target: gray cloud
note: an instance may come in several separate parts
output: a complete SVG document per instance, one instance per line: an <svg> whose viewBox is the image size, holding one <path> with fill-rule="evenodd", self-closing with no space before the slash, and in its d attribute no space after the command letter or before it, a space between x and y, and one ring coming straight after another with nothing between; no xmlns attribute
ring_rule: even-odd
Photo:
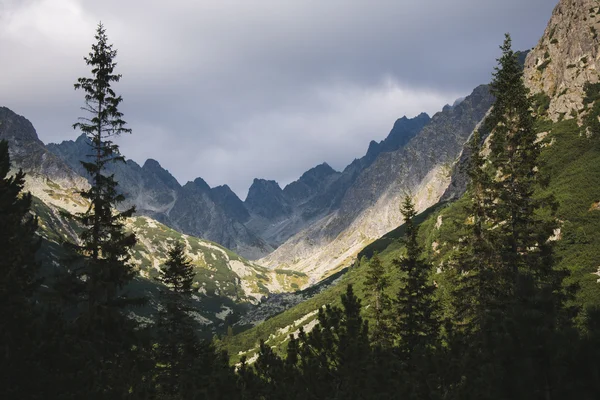
<svg viewBox="0 0 600 400"><path fill-rule="evenodd" d="M97 21L103 20L110 40L119 49L118 68L124 78L117 88L124 98L122 109L135 134L119 139L124 155L141 163L148 157L156 158L182 182L201 176L211 185L228 183L243 199L253 177L274 179L284 185L323 160L340 169L365 152L370 139L384 139L396 118L425 111L431 114L489 79L505 31L512 33L515 49L527 49L536 44L557 0L463 0L355 1L327 0L282 1L278 0L165 1L0 0L0 103L31 119L44 142L76 138L77 134L69 128L80 114L82 94L71 89L76 77L89 74L82 58L89 51Z"/></svg>

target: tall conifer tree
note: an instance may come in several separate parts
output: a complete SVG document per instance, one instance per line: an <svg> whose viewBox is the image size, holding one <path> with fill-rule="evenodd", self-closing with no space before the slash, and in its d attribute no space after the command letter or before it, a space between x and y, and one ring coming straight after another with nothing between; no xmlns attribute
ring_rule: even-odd
<svg viewBox="0 0 600 400"><path fill-rule="evenodd" d="M431 265L422 258L422 251L418 243L418 226L413 222L416 214L411 197L407 195L404 199L401 210L404 220L405 229L404 243L406 247L406 255L400 259L396 259L392 262L402 272L401 285L396 301L396 331L400 338L400 351L408 355L417 349L422 349L434 345L438 337L439 325L436 315L437 306L434 297L435 288L430 281Z"/></svg>
<svg viewBox="0 0 600 400"><path fill-rule="evenodd" d="M156 373L156 381L159 393L169 396L179 396L183 398L229 398L235 391L233 373L228 364L228 358L224 354L217 352L212 343L200 339L198 333L200 329L198 324L189 313L192 309L190 303L193 287L194 272L191 260L185 253L185 245L181 242L177 242L168 250L168 257L157 280L166 285L160 296L163 308L159 314L157 323L158 345L155 352L157 368Z"/></svg>
<svg viewBox="0 0 600 400"><path fill-rule="evenodd" d="M82 379L82 390L90 397L123 397L127 392L137 394L142 384L142 361L138 356L142 351L140 336L135 329L138 323L124 315L123 308L128 305L140 303L141 299L127 297L123 289L134 278L134 267L130 260L130 251L136 242L135 234L125 232L124 221L134 213L133 208L120 212L115 207L125 199L118 191L114 176L107 173L107 166L112 163L125 162L113 140L117 136L130 132L119 109L123 98L115 93L112 85L120 80L121 75L115 73L117 51L108 42L104 26L100 23L97 28L91 51L84 60L91 69L91 77L80 77L73 87L84 92L84 106L80 108L86 113L72 126L84 133L90 141L89 154L82 154L82 165L89 175L90 188L79 193L90 202L86 212L76 214L74 218L82 227L79 243L66 243L66 247L77 254L70 261L68 275L59 281L59 292L78 307L79 313L69 328L69 334L81 349L71 356L80 359L72 362L73 374L83 374L89 379Z"/></svg>
<svg viewBox="0 0 600 400"><path fill-rule="evenodd" d="M565 273L554 269L551 237L556 226L554 215L555 205L552 197L542 198L535 195L535 190L548 183L540 177L540 146L537 142L530 98L524 84L522 68L511 46L511 38L507 33L491 86L496 101L486 123L486 130L490 132L490 153L487 161L481 158L475 137L472 144L472 158L469 170L471 202L468 211L472 223L470 231L460 244L461 250L458 257L458 289L455 293L458 315L457 322L470 325L470 332L466 332L470 350L477 354L471 366L471 398L510 398L538 396L551 393L552 343L556 341L557 328L562 321L562 310L566 296L561 286Z"/></svg>
<svg viewBox="0 0 600 400"><path fill-rule="evenodd" d="M163 308L159 314L157 323L159 338L159 344L157 350L157 382L162 393L173 395L177 394L181 389L181 377L184 369L189 368L190 357L196 357L195 348L198 341L195 331L197 327L192 318L185 312L189 310L188 303L191 294L194 275L193 266L190 259L185 255L184 245L180 242L176 242L168 251L168 257L157 279L166 286L160 296Z"/></svg>
<svg viewBox="0 0 600 400"><path fill-rule="evenodd" d="M437 303L434 296L435 286L430 282L431 264L423 260L422 251L418 242L418 226L413 222L416 215L412 198L408 195L404 198L401 208L405 229L404 242L406 249L406 255L400 259L393 260L393 264L398 268L401 275L401 284L396 301L396 333L399 337L398 348L398 359L403 377L408 383L402 387L402 397L418 399L435 397L434 393L438 389L439 383L428 381L435 373L433 358L438 345L439 331L439 323L437 315Z"/></svg>
<svg viewBox="0 0 600 400"><path fill-rule="evenodd" d="M93 319L100 308L107 310L123 303L119 292L135 275L130 259L129 251L136 243L135 235L124 231L124 220L134 214L134 207L122 212L116 212L115 208L125 197L117 191L117 183L112 175L106 175L106 168L109 163L124 162L124 158L119 152L118 146L112 141L114 137L130 132L118 108L122 101L122 96L117 96L111 85L120 80L121 74L114 74L116 51L108 41L104 26L100 23L97 28L95 39L96 43L92 45L92 51L84 59L91 68L92 77L80 77L74 87L85 92L85 104L81 109L88 114L72 126L82 131L91 141L90 151L82 165L91 177L91 187L80 194L90 202L89 210L76 216L84 228L81 238L82 244L75 247L86 258L85 267L82 271L85 276L88 316Z"/></svg>
<svg viewBox="0 0 600 400"><path fill-rule="evenodd" d="M372 343L379 346L386 347L391 344L390 336L389 315L389 311L390 299L385 290L389 287L389 281L379 256L376 252L368 263L367 277L365 283L365 287L368 291L368 297L371 302L370 308L374 323L371 332L371 339Z"/></svg>
<svg viewBox="0 0 600 400"><path fill-rule="evenodd" d="M0 141L0 314L2 318L0 325L0 363L6 367L0 377L0 398L20 398L40 391L40 374L44 372L37 355L41 333L36 323L37 314L33 296L39 284L38 265L34 257L41 241L36 235L37 218L30 214L32 199L31 193L24 193L25 175L20 169L14 176L9 176L11 166L7 141Z"/></svg>

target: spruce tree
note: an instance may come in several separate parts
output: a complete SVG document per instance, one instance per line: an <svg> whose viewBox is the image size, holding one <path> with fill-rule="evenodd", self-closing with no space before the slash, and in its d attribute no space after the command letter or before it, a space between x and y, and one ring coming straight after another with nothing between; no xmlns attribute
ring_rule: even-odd
<svg viewBox="0 0 600 400"><path fill-rule="evenodd" d="M465 398L525 398L550 396L553 390L552 367L555 357L552 349L557 337L557 328L566 321L563 306L568 294L561 287L565 272L554 270L551 237L556 226L554 215L556 206L552 197L541 198L534 192L548 182L540 176L540 146L536 139L530 99L522 78L523 72L516 55L511 48L511 39L507 33L491 87L496 101L486 123L486 130L490 132L490 153L487 161L482 158L474 138L469 175L471 179L470 193L472 200L468 211L472 224L469 232L460 245L458 260L458 288L455 293L458 315L457 322L469 325L467 340L475 356L471 359L469 393Z"/></svg>
<svg viewBox="0 0 600 400"><path fill-rule="evenodd" d="M143 373L139 368L142 363L138 356L141 351L140 337L135 320L126 317L123 312L125 306L139 304L142 300L129 298L123 289L133 278L135 273L129 252L136 242L135 234L125 232L124 221L134 213L133 208L120 212L115 207L125 199L118 191L114 176L107 174L107 165L124 161L113 138L125 133L130 133L119 109L123 97L116 95L112 85L120 80L121 75L115 73L117 51L108 42L104 26L100 23L96 30L95 40L90 53L84 60L91 69L91 77L80 77L73 87L84 92L84 106L80 108L86 113L72 126L84 133L90 140L89 154L83 154L81 163L89 175L90 188L80 192L81 196L90 202L87 210L72 217L82 226L79 243L66 243L66 248L76 253L69 261L68 273L59 280L58 290L77 311L76 318L71 322L68 334L80 349L73 357L71 374L86 376L82 390L92 397L122 397L131 392L135 395L143 378Z"/></svg>
<svg viewBox="0 0 600 400"><path fill-rule="evenodd" d="M39 360L39 341L43 336L40 327L36 322L38 315L35 305L34 294L39 285L38 264L34 258L40 242L36 235L37 219L30 212L32 197L30 193L24 193L25 175L21 170L9 177L11 166L7 142L3 140L0 144L0 312L2 319L0 326L0 363L6 367L0 377L0 398L24 398L36 392L40 393L40 374L45 372Z"/></svg>
<svg viewBox="0 0 600 400"><path fill-rule="evenodd" d="M192 292L192 285L195 274L193 269L193 265L190 258L186 256L184 244L178 240L168 251L167 259L159 274L158 280L169 288L172 292L182 296L189 296Z"/></svg>
<svg viewBox="0 0 600 400"><path fill-rule="evenodd" d="M496 384L500 384L504 379L501 366L494 354L501 345L501 340L506 337L506 324L507 306L511 300L507 295L507 283L499 255L492 244L493 226L489 216L493 201L491 190L493 176L486 164L486 160L481 153L481 136L476 130L469 141L469 161L466 172L469 179L467 191L468 202L465 207L468 222L456 228L461 233L459 241L455 244L457 251L449 262L448 274L450 275L452 309L450 315L451 320L447 324L447 339L450 344L452 360L446 374L450 382L455 382L454 389L458 398L475 399L495 398Z"/></svg>
<svg viewBox="0 0 600 400"><path fill-rule="evenodd" d="M294 343L293 352L298 361L297 367L299 371L298 379L302 382L298 386L303 392L298 394L298 398L312 398L355 399L368 398L368 372L371 365L371 356L367 322L361 316L361 305L353 290L352 285L348 285L345 293L341 295L342 308L329 305L319 310L318 325L309 333L305 333L301 328L298 337L298 344Z"/></svg>
<svg viewBox="0 0 600 400"><path fill-rule="evenodd" d="M491 188L494 201L490 217L494 224L494 245L501 259L503 271L508 275L510 302L510 318L515 354L520 354L522 362L515 368L507 368L513 374L518 375L523 386L514 388L514 392L534 390L547 394L551 393L552 380L550 367L553 361L550 352L557 333L556 328L562 324L562 312L566 296L561 284L567 272L554 270L553 243L550 239L557 225L555 215L556 205L552 197L542 198L535 196L534 191L548 183L540 174L540 143L536 141L536 134L533 126L532 103L524 84L522 70L512 49L510 37L507 33L502 49L502 55L491 86L496 100L488 122L492 128L490 164L496 175Z"/></svg>
<svg viewBox="0 0 600 400"><path fill-rule="evenodd" d="M81 195L91 203L86 212L78 214L76 218L84 227L81 237L82 244L74 247L86 258L84 270L86 286L85 292L89 317L94 319L99 309L107 310L123 304L119 291L134 277L134 270L130 260L129 250L136 244L135 234L124 232L124 220L134 214L134 207L122 212L116 211L116 206L124 200L124 196L117 191L117 183L112 175L106 175L106 168L109 163L124 162L124 158L119 152L119 148L111 139L124 133L130 133L122 114L118 108L122 101L122 96L117 96L111 85L119 81L122 76L114 73L117 51L108 41L104 27L100 22L95 35L96 43L92 45L92 51L84 59L91 68L92 77L80 77L74 87L78 90L83 90L85 94L85 105L81 108L89 115L81 118L73 127L82 131L91 141L90 151L82 165L90 176L91 186L88 190L82 191Z"/></svg>
<svg viewBox="0 0 600 400"><path fill-rule="evenodd" d="M439 337L439 323L437 315L437 303L434 296L435 287L430 281L431 265L423 259L422 251L418 243L418 226L413 222L416 214L411 197L406 195L402 204L401 211L404 218L405 233L404 240L406 255L399 259L393 260L393 264L397 267L401 275L400 287L395 304L396 314L396 321L395 330L399 338L397 349L399 365L399 370L406 381L405 385L400 389L405 397L418 399L435 397L434 394L440 384L430 381L430 377L435 375L434 357Z"/></svg>
<svg viewBox="0 0 600 400"><path fill-rule="evenodd" d="M176 242L168 250L168 257L157 279L166 286L161 292L160 298L162 305L156 326L158 343L155 350L156 374L155 379L159 394L170 396L178 396L182 398L204 398L208 399L229 398L235 394L236 387L233 372L229 366L226 354L218 352L211 342L199 338L200 326L189 313L194 309L189 305L193 291L194 267L190 258L186 256L184 243Z"/></svg>
<svg viewBox="0 0 600 400"><path fill-rule="evenodd" d="M367 277L365 283L365 287L368 292L368 298L371 302L370 308L374 323L371 332L371 340L374 345L386 347L391 344L390 336L389 317L389 308L390 302L386 290L389 286L389 280L377 252L376 252L368 263Z"/></svg>
<svg viewBox="0 0 600 400"><path fill-rule="evenodd" d="M11 165L7 142L3 140L0 143L0 227L0 264L1 268L0 279L0 307L14 308L16 312L20 306L31 301L32 294L39 284L38 273L39 265L34 258L40 242L36 235L37 225L37 218L30 214L32 199L31 193L23 193L23 188L25 184L25 175L20 169L14 176L9 176Z"/></svg>
<svg viewBox="0 0 600 400"><path fill-rule="evenodd" d="M176 242L168 251L168 257L157 279L167 287L161 291L160 299L163 307L159 314L157 323L159 343L156 354L158 367L157 372L157 383L161 392L165 394L176 395L181 389L181 376L191 360L188 356L193 358L197 349L198 339L195 332L197 327L195 321L186 313L190 309L188 304L192 291L192 285L194 276L193 267L190 259L185 255L184 245L180 242Z"/></svg>
<svg viewBox="0 0 600 400"><path fill-rule="evenodd" d="M436 343L439 331L439 322L436 315L437 304L434 298L435 287L430 281L431 265L423 259L418 241L418 226L413 222L416 214L411 197L407 195L404 199L401 209L404 220L405 231L404 242L406 249L406 256L392 261L401 273L401 284L396 301L396 333L400 336L399 350L409 358L411 353L417 349L427 349Z"/></svg>

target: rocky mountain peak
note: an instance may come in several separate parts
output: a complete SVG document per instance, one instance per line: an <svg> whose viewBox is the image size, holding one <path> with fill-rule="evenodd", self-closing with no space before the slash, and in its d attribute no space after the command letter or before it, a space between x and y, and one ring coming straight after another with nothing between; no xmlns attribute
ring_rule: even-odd
<svg viewBox="0 0 600 400"><path fill-rule="evenodd" d="M222 185L211 189L211 196L214 202L222 207L227 215L237 221L244 223L250 219L250 215L244 204L228 185Z"/></svg>
<svg viewBox="0 0 600 400"><path fill-rule="evenodd" d="M11 110L5 107L0 107L0 139L4 139L10 142L25 142L29 141L33 142L42 143L39 139L35 129L29 120L24 117L17 114Z"/></svg>
<svg viewBox="0 0 600 400"><path fill-rule="evenodd" d="M276 219L288 215L292 211L284 195L283 191L277 182L272 180L259 179L255 178L249 190L245 203L248 210L252 213L268 219Z"/></svg>
<svg viewBox="0 0 600 400"><path fill-rule="evenodd" d="M299 179L301 181L310 185L314 183L322 180L332 175L338 173L330 166L325 162L310 169L303 174Z"/></svg>
<svg viewBox="0 0 600 400"><path fill-rule="evenodd" d="M524 75L526 84L533 94L543 93L550 97L548 115L555 121L565 116L577 116L583 107L584 85L587 82L595 83L599 81L598 70L600 66L598 59L598 46L600 42L600 3L595 0L561 0L554 10L544 34L537 45L527 56Z"/></svg>
<svg viewBox="0 0 600 400"><path fill-rule="evenodd" d="M153 159L147 159L142 168L145 174L150 176L159 180L163 183L168 187L175 190L181 187L178 181L170 174L168 170L164 169L159 162Z"/></svg>
<svg viewBox="0 0 600 400"><path fill-rule="evenodd" d="M86 187L86 181L75 173L65 162L46 149L42 141L39 139L35 129L29 120L24 117L17 114L5 107L0 107L0 140L4 139L8 141L11 158L14 167L22 168L26 172L31 175L39 175L50 179L56 183L60 183L72 188L82 188Z"/></svg>
<svg viewBox="0 0 600 400"><path fill-rule="evenodd" d="M199 177L193 181L193 183L196 189L198 189L202 191L207 191L207 192L211 190L210 186L201 178Z"/></svg>
<svg viewBox="0 0 600 400"><path fill-rule="evenodd" d="M408 143L430 120L429 114L422 113L417 116L410 119L404 116L396 121L392 129L386 138L380 144L380 152L384 152L395 151Z"/></svg>

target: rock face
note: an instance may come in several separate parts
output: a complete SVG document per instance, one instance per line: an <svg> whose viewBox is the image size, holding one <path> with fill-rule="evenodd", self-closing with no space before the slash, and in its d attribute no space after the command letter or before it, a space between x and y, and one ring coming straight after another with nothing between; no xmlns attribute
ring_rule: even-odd
<svg viewBox="0 0 600 400"><path fill-rule="evenodd" d="M373 240L402 223L399 207L402 196L409 191L415 197L417 210L422 210L436 203L449 185L451 168L460 154L465 142L476 126L483 118L494 101L487 86L480 86L469 96L455 107L448 106L438 113L405 145L393 151L379 152L372 161L366 157L360 160L366 167L361 170L356 162L347 167L342 175L351 170L355 175L341 198L339 207L298 233L260 262L271 267L284 267L307 273L315 282L350 263L360 249Z"/></svg>
<svg viewBox="0 0 600 400"><path fill-rule="evenodd" d="M87 187L87 182L68 166L63 160L47 150L42 142L38 137L37 133L30 121L5 107L0 107L0 140L7 140L9 145L9 152L14 167L22 168L28 174L49 179L57 183L76 188L83 188Z"/></svg>
<svg viewBox="0 0 600 400"><path fill-rule="evenodd" d="M535 48L528 54L525 65L525 81L527 85L534 94L543 92L550 97L549 116L555 121L565 116L577 116L583 107L584 87L585 82L597 83L599 79L598 72L600 65L598 58L598 45L600 41L600 4L595 0L561 0L554 10L544 34Z"/></svg>
<svg viewBox="0 0 600 400"><path fill-rule="evenodd" d="M211 189L211 196L214 201L222 206L227 214L241 223L245 223L250 219L250 215L244 204L234 192L230 188L228 185L222 185Z"/></svg>
<svg viewBox="0 0 600 400"><path fill-rule="evenodd" d="M292 210L285 197L278 183L272 180L255 179L250 188L245 204L250 213L254 214L272 221L288 216Z"/></svg>

